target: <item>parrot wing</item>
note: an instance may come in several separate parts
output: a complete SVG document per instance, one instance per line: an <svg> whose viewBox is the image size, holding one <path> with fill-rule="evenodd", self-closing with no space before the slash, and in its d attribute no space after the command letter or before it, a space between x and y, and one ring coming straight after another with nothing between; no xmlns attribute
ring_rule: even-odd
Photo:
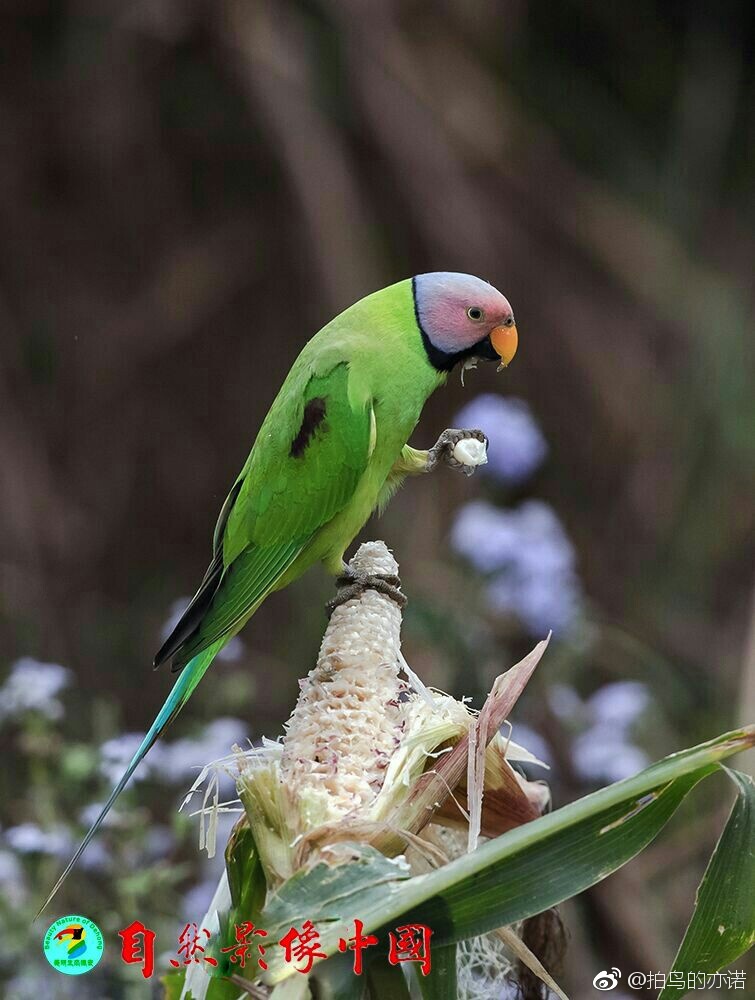
<svg viewBox="0 0 755 1000"><path fill-rule="evenodd" d="M264 422L251 455L223 507L214 536L214 555L199 591L155 660L160 662L172 655L174 671L221 638L232 636L245 623L321 527L328 523L350 500L368 463L371 442L372 408L369 402L355 405L349 398L349 368L343 361L324 374L311 373L302 387L284 385Z"/></svg>
<svg viewBox="0 0 755 1000"><path fill-rule="evenodd" d="M215 531L213 559L196 596L155 660L159 662L176 652L175 664L184 669L125 771L37 913L45 909L60 888L143 758L184 706L223 645L257 607L318 530L348 503L370 458L373 427L371 402L354 404L349 400L348 365L342 361L323 374L293 369L267 416L247 463L223 506Z"/></svg>
<svg viewBox="0 0 755 1000"><path fill-rule="evenodd" d="M223 536L226 524L243 482L243 473L234 484L223 505L213 534L213 556L197 591L153 660L155 669L172 656L197 628L206 613L219 586L224 569L223 558Z"/></svg>

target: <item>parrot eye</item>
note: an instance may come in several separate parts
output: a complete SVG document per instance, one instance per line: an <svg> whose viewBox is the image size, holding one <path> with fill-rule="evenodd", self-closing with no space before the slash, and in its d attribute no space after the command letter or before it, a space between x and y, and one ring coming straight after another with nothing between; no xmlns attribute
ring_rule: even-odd
<svg viewBox="0 0 755 1000"><path fill-rule="evenodd" d="M510 316L505 320L504 325L506 327L510 327L514 326L514 316Z"/></svg>
<svg viewBox="0 0 755 1000"><path fill-rule="evenodd" d="M475 322L481 322L484 318L484 311L479 307L474 306L467 309L467 315L469 319Z"/></svg>

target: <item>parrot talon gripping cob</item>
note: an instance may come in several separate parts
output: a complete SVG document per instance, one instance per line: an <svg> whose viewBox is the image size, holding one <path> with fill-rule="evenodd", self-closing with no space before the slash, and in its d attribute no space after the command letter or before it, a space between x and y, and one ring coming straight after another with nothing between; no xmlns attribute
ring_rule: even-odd
<svg viewBox="0 0 755 1000"><path fill-rule="evenodd" d="M368 589L372 589L389 597L402 609L407 605L407 598L400 589L401 585L399 577L395 575L381 575L360 573L347 566L336 582L339 589L335 597L326 603L326 612L329 619L337 607L355 598L359 597Z"/></svg>
<svg viewBox="0 0 755 1000"><path fill-rule="evenodd" d="M363 298L331 321L303 347L263 422L251 453L222 506L213 536L211 560L195 596L155 657L155 667L169 660L179 676L131 761L40 909L40 914L54 897L143 758L186 703L219 651L240 631L270 594L285 587L318 561L337 577L343 573L343 554L375 509L382 509L407 475L422 474L443 461L468 473L484 461L484 436L478 431L446 431L431 451L418 451L407 444L427 399L457 365L472 368L477 361L495 361L506 367L516 352L518 340L511 306L505 297L488 283L470 275L436 271L406 279ZM376 576L351 585L378 589L402 603L399 587Z"/></svg>

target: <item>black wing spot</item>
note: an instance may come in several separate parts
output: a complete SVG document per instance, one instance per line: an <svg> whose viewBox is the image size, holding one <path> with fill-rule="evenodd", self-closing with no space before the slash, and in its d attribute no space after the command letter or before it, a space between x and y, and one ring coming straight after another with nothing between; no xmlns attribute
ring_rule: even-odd
<svg viewBox="0 0 755 1000"><path fill-rule="evenodd" d="M301 426L290 447L290 457L297 458L303 455L317 428L321 426L326 416L326 398L317 397L309 400L305 407Z"/></svg>

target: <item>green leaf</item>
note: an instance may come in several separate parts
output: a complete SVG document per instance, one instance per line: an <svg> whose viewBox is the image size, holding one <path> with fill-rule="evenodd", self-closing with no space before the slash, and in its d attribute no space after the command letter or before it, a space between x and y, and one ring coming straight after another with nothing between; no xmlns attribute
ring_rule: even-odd
<svg viewBox="0 0 755 1000"><path fill-rule="evenodd" d="M626 800L562 827L546 831L546 835L531 842L503 843L508 834L482 846L479 851L462 857L430 876L437 883L438 891L418 901L419 907L411 912L411 918L431 926L436 939L443 941L467 939L539 913L581 892L610 874L640 852L654 839L689 791L709 771L705 769L651 790L639 799ZM533 823L512 832L528 829Z"/></svg>
<svg viewBox="0 0 755 1000"><path fill-rule="evenodd" d="M245 974L238 964L234 964L229 953L221 950L236 943L235 926L250 920L260 929L260 914L266 894L266 882L253 834L244 817L234 827L226 848L225 855L231 906L228 910L218 913L219 930L208 946L207 955L215 958L218 964L214 969L206 969L210 981L206 985L205 1000L235 1000L239 995L239 987L229 979L234 973ZM251 979L257 976L257 943L266 944L267 939L252 934L248 937L250 949L247 961L252 973L247 975Z"/></svg>
<svg viewBox="0 0 755 1000"><path fill-rule="evenodd" d="M311 1000L312 995L310 990L308 977L301 975L291 977L280 983L275 987L270 995L269 1000Z"/></svg>
<svg viewBox="0 0 755 1000"><path fill-rule="evenodd" d="M384 954L369 962L366 970L368 987L370 1000L411 1000L409 988L400 966L389 964Z"/></svg>
<svg viewBox="0 0 755 1000"><path fill-rule="evenodd" d="M234 827L225 852L226 866L233 908L232 913L234 923L251 920L256 923L264 903L266 892L266 883L259 855L251 828L244 818Z"/></svg>
<svg viewBox="0 0 755 1000"><path fill-rule="evenodd" d="M185 968L178 970L170 970L161 977L161 982L164 988L163 1000L180 1000L185 980Z"/></svg>
<svg viewBox="0 0 755 1000"><path fill-rule="evenodd" d="M429 974L424 977L419 969L415 969L416 976L423 1000L456 1000L457 994L456 968L457 969L456 943L448 945L439 945L431 948L431 954L432 962Z"/></svg>
<svg viewBox="0 0 755 1000"><path fill-rule="evenodd" d="M359 860L334 867L322 863L290 880L277 894L264 912L264 926L271 928L271 938L310 918L317 926L323 952L333 955L339 938L356 917L363 921L366 933L410 915L413 922L424 923L434 930L434 946L475 936L539 912L578 893L615 871L652 841L690 789L705 776L718 768L718 761L753 744L755 729L735 731L686 751L672 755L630 779L614 784L505 834L430 874L407 879L396 863L365 847L353 846ZM275 982L290 974L276 948L271 950L268 981Z"/></svg>
<svg viewBox="0 0 755 1000"><path fill-rule="evenodd" d="M320 1000L363 1000L367 987L367 981L365 977L355 975L353 968L353 954L336 954L328 960L317 965L309 977L313 985L313 994Z"/></svg>
<svg viewBox="0 0 755 1000"><path fill-rule="evenodd" d="M723 768L737 786L738 794L726 825L704 874L696 895L695 909L672 967L672 972L681 973L684 985L678 986L668 981L658 1000L682 996L687 993L687 972L712 974L730 964L747 951L755 941L755 785L751 776Z"/></svg>
<svg viewBox="0 0 755 1000"><path fill-rule="evenodd" d="M284 883L268 902L263 914L264 926L278 940L291 926L300 927L308 919L314 923L340 920L343 912L342 901L347 898L355 908L346 923L353 923L353 919L363 919L360 910L363 901L376 898L384 898L388 889L394 890L398 880L410 880L409 866L401 859L388 859L374 848L357 844L345 845L344 850L353 847L354 861L334 866L321 862L310 870L302 869ZM346 928L342 922L338 929L339 934Z"/></svg>

